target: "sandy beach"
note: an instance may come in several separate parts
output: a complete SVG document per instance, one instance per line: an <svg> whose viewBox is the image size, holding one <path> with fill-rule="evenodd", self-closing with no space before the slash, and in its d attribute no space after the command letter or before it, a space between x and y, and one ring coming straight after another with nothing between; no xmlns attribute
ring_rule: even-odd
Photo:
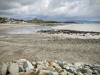
<svg viewBox="0 0 100 75"><path fill-rule="evenodd" d="M78 39L70 38L64 38L56 36L52 36L52 34L42 34L38 33L36 34L12 34L0 35L0 62L5 62L13 60L18 59L24 58L31 61L36 60L58 60L70 62L72 63L77 62L84 62L88 63L95 64L95 63L100 64L100 39L80 39L76 38ZM12 25L6 24L4 25L0 25L0 29L2 29L16 27L30 26L32 24L20 24Z"/></svg>
<svg viewBox="0 0 100 75"><path fill-rule="evenodd" d="M23 27L28 26L38 26L36 24L24 23L15 24L11 24L7 23L9 24L6 23L4 24L0 24L0 29L12 28L17 27L21 27L25 26Z"/></svg>

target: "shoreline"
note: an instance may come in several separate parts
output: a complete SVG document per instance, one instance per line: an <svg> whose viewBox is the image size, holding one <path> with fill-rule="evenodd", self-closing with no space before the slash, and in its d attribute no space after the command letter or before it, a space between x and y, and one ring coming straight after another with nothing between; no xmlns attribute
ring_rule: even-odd
<svg viewBox="0 0 100 75"><path fill-rule="evenodd" d="M22 23L18 24L0 24L0 29L5 29L10 28L21 27L34 26L39 26L39 25L27 23L23 24L25 23Z"/></svg>
<svg viewBox="0 0 100 75"><path fill-rule="evenodd" d="M53 34L49 34L41 33L43 34L37 33L35 34L14 34L0 35L0 62L5 62L17 59L21 59L24 58L30 61L37 60L58 60L65 61L63 60L70 62L70 63L79 62L84 62L88 63L95 64L95 63L100 64L100 39L83 39L66 37L68 36L67 34L65 38L63 33L63 35L58 34L60 35L56 34L58 35ZM7 26L9 27L4 27L8 25L2 25L1 25L1 29L6 28L13 27L17 27L19 26L20 28L20 25L12 25L14 26L9 25ZM24 26L32 26L34 25L29 25L25 24L27 25L21 25Z"/></svg>

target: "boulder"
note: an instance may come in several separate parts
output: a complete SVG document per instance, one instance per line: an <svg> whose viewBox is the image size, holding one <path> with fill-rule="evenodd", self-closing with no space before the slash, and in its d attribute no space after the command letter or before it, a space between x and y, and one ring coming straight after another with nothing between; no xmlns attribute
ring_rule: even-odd
<svg viewBox="0 0 100 75"><path fill-rule="evenodd" d="M93 74L84 73L84 75L91 75Z"/></svg>
<svg viewBox="0 0 100 75"><path fill-rule="evenodd" d="M10 74L13 75L20 75L20 73L16 73L14 74Z"/></svg>
<svg viewBox="0 0 100 75"><path fill-rule="evenodd" d="M50 65L54 67L58 72L63 69L57 64L57 63L52 61L51 63L50 61Z"/></svg>
<svg viewBox="0 0 100 75"><path fill-rule="evenodd" d="M94 72L90 69L88 68L86 69L88 73L92 73Z"/></svg>
<svg viewBox="0 0 100 75"><path fill-rule="evenodd" d="M26 72L21 75L38 75L33 72L29 72L31 71L27 72Z"/></svg>
<svg viewBox="0 0 100 75"><path fill-rule="evenodd" d="M74 63L75 68L78 69L83 68L81 67L85 64L81 62L76 62L78 63Z"/></svg>
<svg viewBox="0 0 100 75"><path fill-rule="evenodd" d="M25 72L20 72L20 75L21 75Z"/></svg>
<svg viewBox="0 0 100 75"><path fill-rule="evenodd" d="M67 71L65 69L61 69L63 70L60 70L59 75L67 75Z"/></svg>
<svg viewBox="0 0 100 75"><path fill-rule="evenodd" d="M72 74L74 73L67 72L67 75L78 75L76 74Z"/></svg>
<svg viewBox="0 0 100 75"><path fill-rule="evenodd" d="M24 63L26 60L27 59L19 59L20 62Z"/></svg>
<svg viewBox="0 0 100 75"><path fill-rule="evenodd" d="M60 65L62 69L64 69L68 68L68 65L64 64L63 64L61 65Z"/></svg>
<svg viewBox="0 0 100 75"><path fill-rule="evenodd" d="M37 65L40 65L45 63L42 61L37 61L37 63L36 61Z"/></svg>
<svg viewBox="0 0 100 75"><path fill-rule="evenodd" d="M37 65L37 68L39 69L43 69L47 68L43 65L45 64L40 64L42 65Z"/></svg>
<svg viewBox="0 0 100 75"><path fill-rule="evenodd" d="M19 65L19 72L25 72L25 70L22 65Z"/></svg>
<svg viewBox="0 0 100 75"><path fill-rule="evenodd" d="M7 73L7 65L4 63L2 66L1 73L2 71L2 75L6 75Z"/></svg>
<svg viewBox="0 0 100 75"><path fill-rule="evenodd" d="M52 75L54 74L50 71L46 70L39 70L37 74L40 75Z"/></svg>
<svg viewBox="0 0 100 75"><path fill-rule="evenodd" d="M34 68L30 62L29 61L25 61L23 65L23 66L26 70L27 71L34 69Z"/></svg>
<svg viewBox="0 0 100 75"><path fill-rule="evenodd" d="M59 73L57 72L52 72L53 75L59 75Z"/></svg>
<svg viewBox="0 0 100 75"><path fill-rule="evenodd" d="M55 68L53 66L49 66L45 68L50 71L55 71Z"/></svg>
<svg viewBox="0 0 100 75"><path fill-rule="evenodd" d="M57 64L62 65L63 65L63 61L57 61Z"/></svg>
<svg viewBox="0 0 100 75"><path fill-rule="evenodd" d="M19 67L17 63L12 63L9 68L8 71L9 69L10 74L14 74L19 73Z"/></svg>
<svg viewBox="0 0 100 75"><path fill-rule="evenodd" d="M36 62L33 61L32 64L34 66L36 66Z"/></svg>
<svg viewBox="0 0 100 75"><path fill-rule="evenodd" d="M84 75L80 72L78 72L77 75Z"/></svg>
<svg viewBox="0 0 100 75"><path fill-rule="evenodd" d="M47 68L49 65L49 63L47 62L44 64Z"/></svg>

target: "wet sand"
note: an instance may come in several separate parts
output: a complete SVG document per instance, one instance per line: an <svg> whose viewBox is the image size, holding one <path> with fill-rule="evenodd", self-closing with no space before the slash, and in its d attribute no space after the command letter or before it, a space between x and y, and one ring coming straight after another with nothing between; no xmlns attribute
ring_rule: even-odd
<svg viewBox="0 0 100 75"><path fill-rule="evenodd" d="M39 26L35 24L25 23L21 23L19 24L0 24L0 29L12 28L16 27L20 27L31 26Z"/></svg>

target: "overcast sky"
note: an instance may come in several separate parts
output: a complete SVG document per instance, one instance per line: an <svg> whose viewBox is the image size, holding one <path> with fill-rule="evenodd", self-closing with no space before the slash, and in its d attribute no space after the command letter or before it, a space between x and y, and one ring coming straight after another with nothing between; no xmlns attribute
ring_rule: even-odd
<svg viewBox="0 0 100 75"><path fill-rule="evenodd" d="M59 21L74 20L87 20L96 21L100 21L100 0L0 0L0 17L11 17L21 19L26 19L24 20L29 19L38 18L46 20L55 20Z"/></svg>

